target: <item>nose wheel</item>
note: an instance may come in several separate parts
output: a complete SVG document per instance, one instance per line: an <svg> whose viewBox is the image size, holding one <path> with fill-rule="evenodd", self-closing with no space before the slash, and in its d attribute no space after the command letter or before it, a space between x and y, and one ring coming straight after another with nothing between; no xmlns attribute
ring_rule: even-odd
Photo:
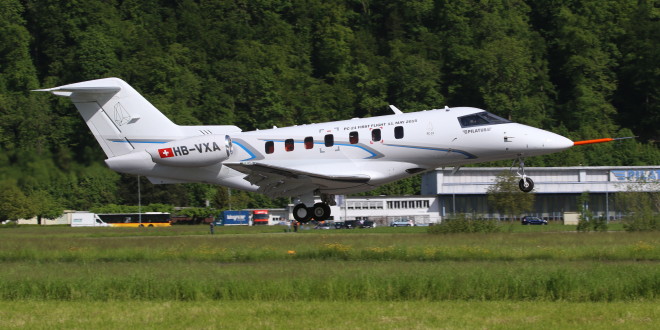
<svg viewBox="0 0 660 330"><path fill-rule="evenodd" d="M532 179L526 176L524 170L524 157L519 157L517 160L519 164L517 172L517 176L520 177L519 184L519 189L524 192L527 193L532 191L534 187L534 183ZM513 168L513 163L512 166Z"/></svg>
<svg viewBox="0 0 660 330"><path fill-rule="evenodd" d="M534 183L532 179L528 177L524 176L526 177L520 179L519 182L519 189L522 191L527 193L533 190L534 186Z"/></svg>

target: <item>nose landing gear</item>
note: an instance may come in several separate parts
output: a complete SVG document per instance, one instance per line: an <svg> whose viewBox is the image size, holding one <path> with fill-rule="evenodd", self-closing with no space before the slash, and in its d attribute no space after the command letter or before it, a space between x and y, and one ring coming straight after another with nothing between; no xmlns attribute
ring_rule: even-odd
<svg viewBox="0 0 660 330"><path fill-rule="evenodd" d="M519 163L517 172L517 176L520 177L519 184L519 189L524 192L527 193L532 191L534 187L534 183L532 179L526 176L524 172L524 157L519 157L517 160ZM513 168L513 163L512 166Z"/></svg>
<svg viewBox="0 0 660 330"><path fill-rule="evenodd" d="M534 187L534 183L532 179L530 178L525 176L519 180L519 186L520 190L527 193L528 192L532 191Z"/></svg>

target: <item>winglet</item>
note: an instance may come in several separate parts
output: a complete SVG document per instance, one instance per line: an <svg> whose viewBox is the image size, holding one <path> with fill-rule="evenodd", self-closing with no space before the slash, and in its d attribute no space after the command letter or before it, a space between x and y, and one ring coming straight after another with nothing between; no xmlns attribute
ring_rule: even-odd
<svg viewBox="0 0 660 330"><path fill-rule="evenodd" d="M605 138L589 140L577 141L574 142L574 146L579 145L593 144L598 143L609 142L619 140L636 138L636 136L631 136L633 137L629 137L609 138Z"/></svg>
<svg viewBox="0 0 660 330"><path fill-rule="evenodd" d="M403 112L397 108L397 107L393 105L389 105L390 109L396 114L402 114Z"/></svg>

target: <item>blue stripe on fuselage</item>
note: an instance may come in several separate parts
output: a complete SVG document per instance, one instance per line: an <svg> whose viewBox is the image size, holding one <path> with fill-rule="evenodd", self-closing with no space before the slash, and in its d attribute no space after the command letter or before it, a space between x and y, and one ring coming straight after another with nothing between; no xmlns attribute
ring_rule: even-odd
<svg viewBox="0 0 660 330"><path fill-rule="evenodd" d="M467 159L475 159L479 157L465 151L453 149L448 149L438 148L426 147L412 146L400 145L386 144L387 146L405 148L417 149L426 150L436 151L447 152L452 152L461 154L467 157Z"/></svg>

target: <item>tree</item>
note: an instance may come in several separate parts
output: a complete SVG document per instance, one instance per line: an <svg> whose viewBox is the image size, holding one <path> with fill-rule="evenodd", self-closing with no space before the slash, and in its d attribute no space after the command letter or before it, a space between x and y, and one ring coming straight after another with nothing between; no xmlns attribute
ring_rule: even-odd
<svg viewBox="0 0 660 330"><path fill-rule="evenodd" d="M14 220L31 217L35 214L31 208L28 199L25 195L13 181L7 180L0 182L0 221L8 220L9 219Z"/></svg>
<svg viewBox="0 0 660 330"><path fill-rule="evenodd" d="M508 171L505 171L496 177L494 184L488 187L487 192L487 198L490 206L501 214L509 215L508 216L510 220L515 219L517 215L532 208L534 202L535 196L533 193L525 193L520 190L518 186L518 178Z"/></svg>
<svg viewBox="0 0 660 330"><path fill-rule="evenodd" d="M192 218L192 222L195 224L201 223L203 219L211 217L215 217L218 213L217 209L212 208L191 207L185 208L178 211L178 215L186 216L187 217Z"/></svg>
<svg viewBox="0 0 660 330"><path fill-rule="evenodd" d="M660 181L645 181L628 184L627 191L617 193L616 196L618 207L626 212L623 222L626 231L655 231L660 230Z"/></svg>
<svg viewBox="0 0 660 330"><path fill-rule="evenodd" d="M58 201L53 197L46 191L42 190L38 190L33 192L27 196L27 200L31 208L32 213L37 217L37 224L42 225L42 218L49 219L54 219L62 215L64 209L59 201Z"/></svg>

